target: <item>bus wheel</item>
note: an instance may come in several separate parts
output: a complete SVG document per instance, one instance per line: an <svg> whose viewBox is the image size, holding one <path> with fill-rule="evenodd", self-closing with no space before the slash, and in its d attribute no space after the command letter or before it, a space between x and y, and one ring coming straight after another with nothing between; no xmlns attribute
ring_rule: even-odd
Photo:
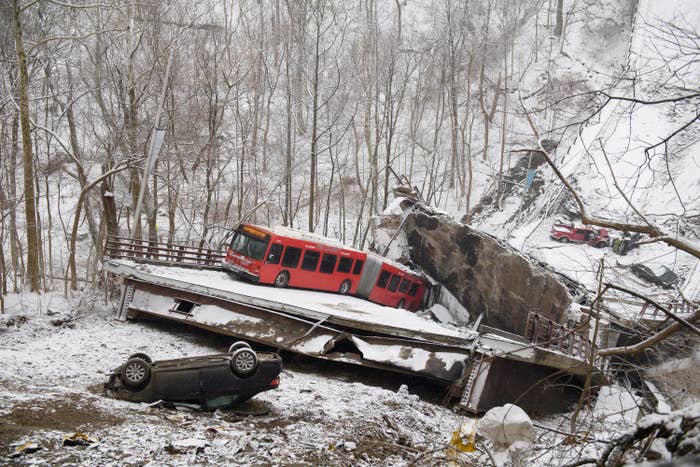
<svg viewBox="0 0 700 467"><path fill-rule="evenodd" d="M402 309L403 309L405 304L405 301L402 297L398 303L397 308Z"/></svg>
<svg viewBox="0 0 700 467"><path fill-rule="evenodd" d="M274 286L280 288L285 288L288 286L289 282L289 273L286 271L281 271L277 276L274 282Z"/></svg>
<svg viewBox="0 0 700 467"><path fill-rule="evenodd" d="M348 294L351 288L351 284L349 280L346 280L341 283L338 293L342 295L344 295Z"/></svg>

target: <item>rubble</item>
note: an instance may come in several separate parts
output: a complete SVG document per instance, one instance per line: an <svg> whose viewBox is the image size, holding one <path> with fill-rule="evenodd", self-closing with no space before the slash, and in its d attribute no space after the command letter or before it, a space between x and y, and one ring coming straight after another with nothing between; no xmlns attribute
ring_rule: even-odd
<svg viewBox="0 0 700 467"><path fill-rule="evenodd" d="M34 453L44 448L35 442L25 442L15 448L9 458L17 458L24 455Z"/></svg>
<svg viewBox="0 0 700 467"><path fill-rule="evenodd" d="M62 446L85 446L92 445L96 444L100 442L98 439L84 433L78 432L70 434L63 435Z"/></svg>

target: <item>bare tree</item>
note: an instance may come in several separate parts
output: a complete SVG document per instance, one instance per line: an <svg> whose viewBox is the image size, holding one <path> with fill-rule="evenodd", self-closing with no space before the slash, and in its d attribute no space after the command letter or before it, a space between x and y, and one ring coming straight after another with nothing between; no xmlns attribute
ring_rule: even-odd
<svg viewBox="0 0 700 467"><path fill-rule="evenodd" d="M24 7L20 6L19 0L13 0L13 14L19 78L18 79L20 123L22 137L25 219L25 225L27 241L27 273L31 291L39 291L41 276L39 261L39 249L38 230L39 226L37 221L34 179L34 167L29 109L29 79L27 71L27 59L24 46L21 14L25 8L33 6L33 2Z"/></svg>

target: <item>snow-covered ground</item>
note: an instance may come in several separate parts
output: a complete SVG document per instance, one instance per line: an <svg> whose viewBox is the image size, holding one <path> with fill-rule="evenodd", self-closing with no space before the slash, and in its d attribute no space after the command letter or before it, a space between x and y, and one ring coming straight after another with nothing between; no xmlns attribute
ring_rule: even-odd
<svg viewBox="0 0 700 467"><path fill-rule="evenodd" d="M454 453L447 452L451 436L469 417L455 414L443 400L447 389L416 379L335 363L325 363L287 355L279 389L260 394L235 409L213 412L150 406L103 397L101 389L110 372L134 352L145 352L156 360L224 352L231 339L169 322L147 321L121 322L114 319L114 303L100 296L84 297L82 301L66 301L56 295L9 296L8 312L0 320L0 462L21 464L130 465L185 465L202 464L407 465L444 464ZM528 465L552 465L599 452L604 440L625 430L638 417L637 399L628 392L619 388L608 392L603 404L583 411L579 422L582 431L596 430L593 435L572 445L561 444L569 425L567 414L536 420L538 440L527 456ZM487 461L490 444L482 437L477 438L477 452L457 454L459 460L480 464ZM81 432L101 441L90 447L62 446L62 436ZM43 449L14 459L7 457L16 446L32 441Z"/></svg>
<svg viewBox="0 0 700 467"><path fill-rule="evenodd" d="M352 377L343 365L315 364L313 374L307 361L301 359L282 372L280 389L263 393L234 410L211 413L152 407L103 397L100 390L110 371L135 352L144 352L157 359L225 352L230 339L170 323L113 321L113 308L102 304L102 297L92 297L90 306L80 310L56 296L32 297L11 306L0 327L0 429L1 463L5 463L11 446L34 440L43 450L26 455L17 461L58 464L73 463L89 465L190 465L195 463L230 464L350 464L407 463L422 453L445 445L461 418L436 402L445 389L429 388L436 393L426 401L413 394L411 379L352 369ZM99 439L101 444L90 448L61 446L62 435L82 432ZM50 322L67 318L76 310L82 314L68 325L55 326ZM195 445L206 446L198 452Z"/></svg>

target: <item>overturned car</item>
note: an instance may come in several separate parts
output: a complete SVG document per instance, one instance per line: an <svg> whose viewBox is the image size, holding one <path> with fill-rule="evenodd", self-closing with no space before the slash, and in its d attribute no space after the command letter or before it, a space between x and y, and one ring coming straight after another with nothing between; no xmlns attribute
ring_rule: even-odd
<svg viewBox="0 0 700 467"><path fill-rule="evenodd" d="M196 404L205 409L213 409L227 407L244 401L264 391L279 387L279 375L282 369L282 360L276 353L255 352L246 342L240 341L231 345L228 353L157 361L153 362L148 355L141 353L132 354L125 363L114 370L105 386L105 392L116 398L139 402L153 402L161 400L170 403Z"/></svg>
<svg viewBox="0 0 700 467"><path fill-rule="evenodd" d="M644 264L637 263L630 265L630 271L638 277L649 283L660 286L665 289L670 289L681 282L681 278L673 271L664 265L656 265L648 266Z"/></svg>

